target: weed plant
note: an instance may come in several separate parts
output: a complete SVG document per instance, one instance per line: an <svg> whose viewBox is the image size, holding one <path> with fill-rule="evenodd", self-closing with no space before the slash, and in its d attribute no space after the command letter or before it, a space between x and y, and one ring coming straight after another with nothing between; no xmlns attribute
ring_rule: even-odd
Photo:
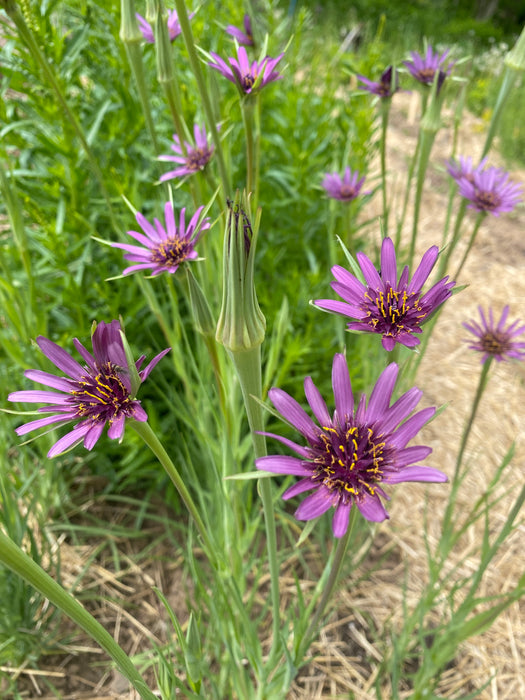
<svg viewBox="0 0 525 700"><path fill-rule="evenodd" d="M440 482L445 505L437 545L431 545L426 524L428 579L418 603L407 607L403 627L390 631L378 672L376 696L397 698L408 684L414 698L436 697L441 676L465 640L481 632L524 593L525 581L491 600L479 596L481 579L518 523L525 490L520 491L502 526L490 520L495 491L514 452L511 446L488 487L467 513L458 513L457 498L470 468L463 456L494 361L524 360L523 325L490 314L468 328L484 362L471 414L464 429L453 474L423 464L432 448L407 445L437 412L435 408L416 409L421 397L414 378L442 307L460 288L463 265L487 216L504 214L520 204L522 191L502 170L454 151L447 155L451 194L442 237L418 259L419 212L428 186L426 175L444 104L454 109L457 130L464 101L464 55L420 45L377 68L387 45L380 33L352 59L342 51L337 37L319 32L312 14L301 8L294 15L270 0L245 17L234 2L206 3L195 9L178 0L168 16L162 0L152 0L140 9L151 26L153 43L141 32L132 3L0 1L2 34L0 182L2 195L2 224L0 361L6 402L48 404L27 414L5 403L0 425L5 458L1 474L0 599L15 602L3 611L0 650L2 666L36 663L55 620L44 599L67 615L99 644L142 698L284 698L304 664L342 574L358 577L375 544L371 523L387 519L383 486L407 481ZM162 493L174 517L157 516L164 531L146 546L168 539L192 590L184 625L161 589L156 591L172 628L169 637L133 659L60 581L59 550L49 544L57 527L75 541L77 529L62 518L75 509L76 481L89 472L104 482L107 498L136 509L135 520L111 531L114 537L138 537L150 503ZM417 149L408 160L405 201L399 211L392 207L385 150L390 107L402 83L421 92ZM489 158L492 140L525 67L525 34L507 55L483 155ZM459 538L481 520L486 523L475 574L443 576ZM83 534L118 557L99 517L92 514ZM295 600L283 599L279 573L292 561L297 563ZM366 207L372 196L382 200L380 221L367 218ZM446 612L437 628L430 615L445 600ZM182 161L187 175L165 179ZM303 574L313 584L304 592L299 581ZM24 437L38 427L44 429L34 441ZM302 409L302 380L310 412ZM312 565L311 553L322 560L321 570ZM411 230L404 224L411 208Z"/></svg>

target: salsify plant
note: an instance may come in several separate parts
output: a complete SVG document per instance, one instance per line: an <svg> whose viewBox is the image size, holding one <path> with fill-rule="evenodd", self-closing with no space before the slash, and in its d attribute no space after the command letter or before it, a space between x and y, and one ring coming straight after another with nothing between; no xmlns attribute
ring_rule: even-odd
<svg viewBox="0 0 525 700"><path fill-rule="evenodd" d="M380 651L368 668L379 698L439 698L441 680L466 639L482 632L525 592L524 576L492 599L482 594L483 578L517 526L525 488L500 519L491 515L514 448L510 448L479 496L468 493L466 509L459 501L471 468L467 447L491 366L525 359L524 324L480 309L481 321L465 322L470 348L481 355L481 376L463 432L447 436L447 445L459 444L455 466L432 458L432 421L439 434L440 406L454 396L427 396L410 374L440 330L437 320L442 308L455 303L456 281L486 215L504 216L521 206L522 186L488 162L495 127L490 126L484 154L439 153L452 179L441 243L422 241L421 220L435 135L444 125L441 117L463 79L458 47L415 49L405 61L387 55L368 78L356 71L360 108L347 109L347 85L338 47L323 37L311 38L309 16L304 8L285 20L267 2L245 14L232 3L194 7L180 0L169 10L163 0L148 0L145 11L131 0L121 0L120 28L106 9L78 29L78 16L70 2L45 4L38 15L29 3L0 0L6 15L6 86L1 114L13 120L0 147L0 186L11 236L5 239L6 261L0 261L1 343L7 402L36 405L36 412L3 408L0 438L6 437L7 474L0 474L0 564L66 614L101 647L141 697L277 700L299 692L323 623L338 610L340 586L366 580L381 553L376 536L395 541L397 483L418 482L409 511L411 528L420 534L426 574L415 593L399 581L404 620L365 631ZM186 601L175 605L168 586L155 586L161 627L152 629L134 657L82 602L80 579L72 593L59 579L60 566L38 555L54 548L34 544L46 525L22 519L20 466L32 461L36 481L53 463L67 487L70 470L95 471L109 493L123 475L141 495L137 524L149 516L153 498L164 498L172 518L162 521L173 553L162 552L163 562L184 586ZM387 147L390 112L403 91L420 89L421 109L416 148L408 164L401 208L388 195ZM510 54L493 122L498 122L514 75L525 68L523 39ZM466 574L453 557L464 535L471 541L478 566ZM378 173L373 159L374 111L377 107L381 128ZM335 217L330 225L319 211L344 209L337 248ZM361 222L379 188L382 212ZM465 239L463 221L474 212L474 231ZM457 270L450 269L458 244L465 251ZM37 367L30 342L34 337L44 359ZM113 319L92 324L90 350L83 339L93 318ZM134 231L124 202L131 202L139 230ZM356 697L370 698L360 673ZM298 376L310 410L298 403ZM410 232L404 225L410 201L414 205ZM21 386L22 376L46 389ZM171 143L172 155L162 155L161 143ZM159 161L176 164L159 174ZM341 299L323 299L330 287ZM242 29L229 22L244 16Z"/></svg>

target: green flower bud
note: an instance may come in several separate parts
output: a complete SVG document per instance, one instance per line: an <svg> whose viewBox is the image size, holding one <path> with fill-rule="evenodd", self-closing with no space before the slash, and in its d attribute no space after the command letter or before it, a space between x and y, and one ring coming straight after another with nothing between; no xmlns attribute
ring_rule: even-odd
<svg viewBox="0 0 525 700"><path fill-rule="evenodd" d="M234 352L248 350L259 346L264 341L266 322L258 304L254 282L254 262L257 237L260 219L260 209L257 213L253 228L249 211L249 199L244 193L241 204L238 192L234 202L228 201L229 210L225 233L223 260L223 290L222 305L216 333L216 340L223 344L227 350Z"/></svg>
<svg viewBox="0 0 525 700"><path fill-rule="evenodd" d="M508 67L514 70L521 71L525 71L525 27L521 33L519 38L512 50L509 51L505 57L504 62Z"/></svg>
<svg viewBox="0 0 525 700"><path fill-rule="evenodd" d="M125 44L133 44L140 43L143 38L139 28L135 13L134 0L121 0L121 23L119 36Z"/></svg>
<svg viewBox="0 0 525 700"><path fill-rule="evenodd" d="M215 332L215 323L207 300L200 286L190 270L189 266L185 266L188 284L188 288L191 308L196 329L201 334L208 337L212 337Z"/></svg>

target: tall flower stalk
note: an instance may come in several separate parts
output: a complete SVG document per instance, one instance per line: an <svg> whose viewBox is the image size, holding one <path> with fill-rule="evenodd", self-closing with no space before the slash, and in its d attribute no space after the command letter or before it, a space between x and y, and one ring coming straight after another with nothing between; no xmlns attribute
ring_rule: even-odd
<svg viewBox="0 0 525 700"><path fill-rule="evenodd" d="M475 241L480 227L483 221L486 217L486 212L480 212L476 218L472 232L468 243L464 253L456 271L453 278L458 279L466 261Z"/></svg>
<svg viewBox="0 0 525 700"><path fill-rule="evenodd" d="M207 87L204 78L199 58L196 50L190 23L184 0L175 0L175 4L180 24L182 36L189 55L190 62L197 84L207 122L216 151L219 173L221 180L224 202L230 193L230 179L227 171L218 130L216 124L216 119Z"/></svg>
<svg viewBox="0 0 525 700"><path fill-rule="evenodd" d="M420 128L420 136L418 152L417 169L412 232L409 251L409 264L412 265L414 260L416 243L418 231L423 189L431 151L437 133L441 125L440 114L443 97L439 95L440 81L440 74L436 73L432 85L432 91L425 111L422 118Z"/></svg>
<svg viewBox="0 0 525 700"><path fill-rule="evenodd" d="M213 562L215 561L215 549L212 545L208 532L201 517L194 501L183 480L168 454L147 422L140 423L136 421L131 421L130 426L141 438L152 451L166 472L175 487L194 522L201 538L208 558Z"/></svg>
<svg viewBox="0 0 525 700"><path fill-rule="evenodd" d="M163 0L155 0L156 10L155 26L156 30L156 39L155 43L156 51L158 80L164 90L183 155L187 154L183 137L189 133L184 120L182 106L179 95L180 91L176 74L173 68L173 59L169 31L166 22L166 13Z"/></svg>
<svg viewBox="0 0 525 700"><path fill-rule="evenodd" d="M158 155L159 151L158 142L150 105L149 93L145 78L142 51L141 46L142 34L140 30L135 11L134 0L121 0L121 16L120 37L124 45L129 64L131 68L137 89L145 121L155 151Z"/></svg>
<svg viewBox="0 0 525 700"><path fill-rule="evenodd" d="M261 212L258 211L252 227L249 196L244 195L241 200L238 194L234 202L230 201L224 241L223 278L223 291L222 306L217 327L217 339L226 349L234 365L241 387L256 458L264 457L266 453L266 442L263 434L264 422L260 401L262 397L261 347L265 334L265 320L258 304L254 281L254 260ZM272 646L268 663L270 668L276 657L280 643L280 609L279 570L277 558L277 543L271 485L268 479L259 479L259 487L264 513L270 574L272 617Z"/></svg>

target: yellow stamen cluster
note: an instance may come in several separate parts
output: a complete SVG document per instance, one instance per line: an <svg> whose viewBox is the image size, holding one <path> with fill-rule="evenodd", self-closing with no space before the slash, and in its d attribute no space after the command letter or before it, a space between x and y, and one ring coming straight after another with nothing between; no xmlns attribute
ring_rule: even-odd
<svg viewBox="0 0 525 700"><path fill-rule="evenodd" d="M361 497L365 491L372 496L375 492L375 484L383 480L383 467L385 442L377 440L371 428L360 428L356 426L351 426L343 433L330 426L323 426L323 433L319 436L322 443L322 451L313 461L318 465L313 479L318 480L331 491L335 490L356 497ZM361 437L364 429L367 433L366 441Z"/></svg>

